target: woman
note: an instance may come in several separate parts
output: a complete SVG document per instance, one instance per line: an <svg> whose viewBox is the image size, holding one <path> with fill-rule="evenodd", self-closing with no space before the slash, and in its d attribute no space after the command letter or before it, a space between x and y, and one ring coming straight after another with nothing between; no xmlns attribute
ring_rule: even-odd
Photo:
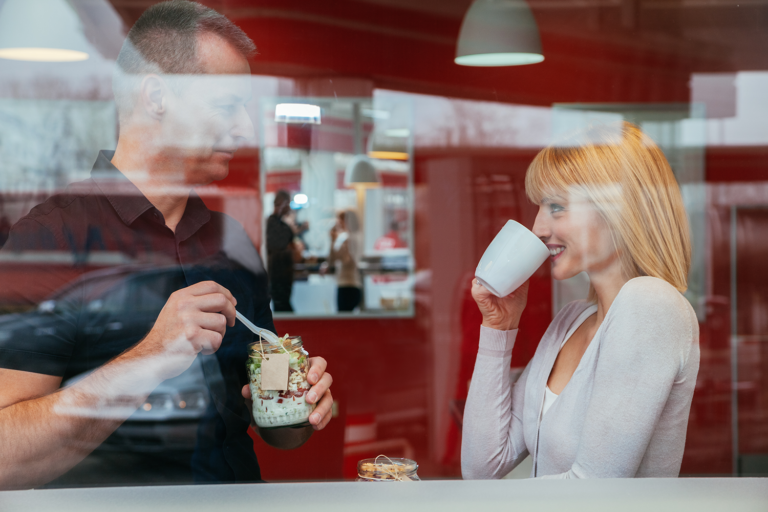
<svg viewBox="0 0 768 512"><path fill-rule="evenodd" d="M663 153L636 127L625 122L612 131L588 132L591 142L545 148L533 161L526 175L526 193L540 208L532 231L550 248L553 279L562 280L586 271L592 283L588 299L570 303L556 315L541 341L533 358L511 389L508 382L511 354L520 318L527 301L527 283L505 298L496 298L475 281L471 291L483 315L479 350L466 406L462 450L463 478L501 478L530 454L533 458L532 477L553 478L623 477L675 477L679 475L691 402L699 365L698 324L693 309L680 292L686 291L691 252L687 220L678 186Z"/></svg>
<svg viewBox="0 0 768 512"><path fill-rule="evenodd" d="M358 237L359 223L357 214L351 210L346 210L338 213L337 223L331 231L331 249L328 261L332 264L336 262L336 272L338 289L337 296L337 308L339 312L351 312L359 305L361 298L361 283L357 263L359 255L359 241Z"/></svg>

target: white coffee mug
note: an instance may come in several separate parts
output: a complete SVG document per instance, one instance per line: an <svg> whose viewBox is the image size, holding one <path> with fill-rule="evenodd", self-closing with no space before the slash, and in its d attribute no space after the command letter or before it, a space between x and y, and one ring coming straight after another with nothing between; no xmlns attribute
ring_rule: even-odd
<svg viewBox="0 0 768 512"><path fill-rule="evenodd" d="M526 281L541 265L550 255L548 247L534 234L518 222L509 220L496 236L486 250L477 267L475 275L479 283L498 297L504 297L510 294Z"/></svg>

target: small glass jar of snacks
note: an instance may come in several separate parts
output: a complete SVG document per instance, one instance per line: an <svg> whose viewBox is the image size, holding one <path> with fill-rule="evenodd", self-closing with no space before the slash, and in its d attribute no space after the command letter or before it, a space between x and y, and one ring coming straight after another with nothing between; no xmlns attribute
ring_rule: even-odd
<svg viewBox="0 0 768 512"><path fill-rule="evenodd" d="M405 458L390 458L380 454L378 457L374 458L363 459L358 462L358 477L355 481L364 482L376 482L419 481L420 479L417 474L418 464L413 460Z"/></svg>
<svg viewBox="0 0 768 512"><path fill-rule="evenodd" d="M253 416L256 423L260 428L273 428L300 425L309 425L308 419L316 404L306 404L305 399L310 387L307 381L309 363L308 354L303 348L301 336L287 336L280 337L279 344L272 345L263 340L249 345L249 356L247 363L249 382L253 404ZM271 364L269 360L272 355L288 356L288 371L282 381L286 384L276 387L279 389L263 389L262 382L262 365Z"/></svg>

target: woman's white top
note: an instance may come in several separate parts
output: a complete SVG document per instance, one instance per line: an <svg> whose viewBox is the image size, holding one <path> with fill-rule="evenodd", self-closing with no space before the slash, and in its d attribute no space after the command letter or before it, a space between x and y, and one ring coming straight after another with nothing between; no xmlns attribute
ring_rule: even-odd
<svg viewBox="0 0 768 512"><path fill-rule="evenodd" d="M499 331L481 327L480 343L464 415L462 449L462 473L465 478L502 478L531 453L533 460L532 476L549 478L626 477L678 477L684 449L689 412L699 366L698 322L690 304L674 287L659 278L639 277L627 282L616 297L568 383L544 416L541 412L548 379L566 334L592 304L586 301L571 302L558 313L543 336L534 356L514 385L510 387L508 377L516 331Z"/></svg>
<svg viewBox="0 0 768 512"><path fill-rule="evenodd" d="M560 346L560 350L575 332L583 323L588 318L597 312L597 306L595 305L589 308L588 308L576 319L568 332L565 336ZM559 395L558 395L551 391L547 384L545 387L545 392L541 415L543 416L553 404Z"/></svg>
<svg viewBox="0 0 768 512"><path fill-rule="evenodd" d="M542 407L542 416L546 413L553 404L558 397L558 395L551 391L547 385L545 391L544 401Z"/></svg>

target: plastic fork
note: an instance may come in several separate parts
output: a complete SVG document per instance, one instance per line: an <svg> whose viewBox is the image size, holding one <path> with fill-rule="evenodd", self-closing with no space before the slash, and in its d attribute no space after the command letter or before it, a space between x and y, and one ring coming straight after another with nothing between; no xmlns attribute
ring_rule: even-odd
<svg viewBox="0 0 768 512"><path fill-rule="evenodd" d="M274 333L266 329L257 326L251 322L239 312L236 310L236 316L249 330L255 334L259 335L266 340L269 344L274 345L280 346L279 337Z"/></svg>

